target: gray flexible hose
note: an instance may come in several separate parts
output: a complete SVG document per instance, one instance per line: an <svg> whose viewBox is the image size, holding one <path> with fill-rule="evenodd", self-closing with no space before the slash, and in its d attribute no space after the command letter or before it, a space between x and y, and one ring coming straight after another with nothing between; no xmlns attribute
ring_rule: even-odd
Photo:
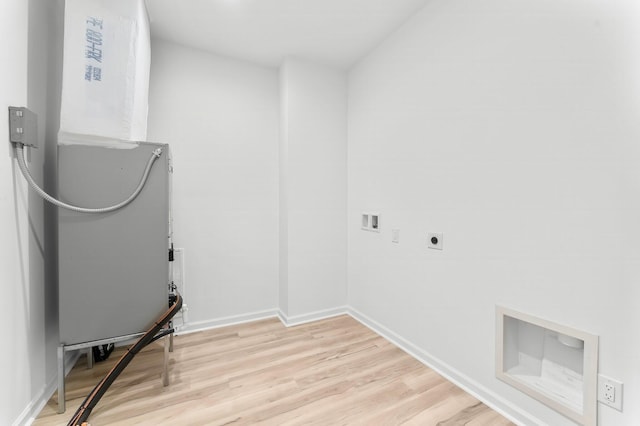
<svg viewBox="0 0 640 426"><path fill-rule="evenodd" d="M143 176L134 192L125 200L115 205L102 208L85 208L72 205L63 202L51 196L38 186L31 175L26 163L24 156L24 144L17 143L13 145L16 150L16 156L20 170L31 187L45 200L59 207L78 212L85 213L105 213L117 210L132 202L139 194L143 188L147 180L150 171L153 164L162 154L162 147L154 150L145 168Z"/></svg>

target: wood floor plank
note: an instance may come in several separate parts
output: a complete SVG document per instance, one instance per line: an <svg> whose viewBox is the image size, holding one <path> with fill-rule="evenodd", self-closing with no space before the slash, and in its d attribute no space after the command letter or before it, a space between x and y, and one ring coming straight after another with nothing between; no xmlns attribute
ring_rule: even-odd
<svg viewBox="0 0 640 426"><path fill-rule="evenodd" d="M156 342L140 352L105 395L90 417L92 426L115 425L289 425L431 425L506 426L512 423L449 382L383 338L347 315L288 328L275 318L175 337L175 350L170 356L170 386L162 387L163 342ZM67 413L57 415L56 394L46 405L34 423L38 426L65 424L84 398L125 350L119 348L109 359L89 370L81 360L67 377Z"/></svg>

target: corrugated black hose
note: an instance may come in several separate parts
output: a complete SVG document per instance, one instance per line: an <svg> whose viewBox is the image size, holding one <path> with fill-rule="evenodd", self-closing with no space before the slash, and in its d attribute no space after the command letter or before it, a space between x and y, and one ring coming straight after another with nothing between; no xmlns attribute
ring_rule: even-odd
<svg viewBox="0 0 640 426"><path fill-rule="evenodd" d="M104 394L115 380L122 372L138 352L150 343L157 340L157 335L164 325L168 323L171 319L182 307L182 297L178 294L176 294L174 303L169 308L154 324L120 359L110 371L98 384L86 398L72 417L67 426L80 426L86 422L92 411Z"/></svg>

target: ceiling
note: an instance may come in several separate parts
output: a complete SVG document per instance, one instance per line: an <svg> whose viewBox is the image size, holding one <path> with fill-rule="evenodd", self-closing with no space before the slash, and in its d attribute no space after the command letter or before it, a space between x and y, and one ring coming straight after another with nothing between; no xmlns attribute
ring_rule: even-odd
<svg viewBox="0 0 640 426"><path fill-rule="evenodd" d="M151 33L153 37L268 66L279 66L284 58L291 56L340 68L347 69L376 46L423 6L428 0L146 0L151 22Z"/></svg>

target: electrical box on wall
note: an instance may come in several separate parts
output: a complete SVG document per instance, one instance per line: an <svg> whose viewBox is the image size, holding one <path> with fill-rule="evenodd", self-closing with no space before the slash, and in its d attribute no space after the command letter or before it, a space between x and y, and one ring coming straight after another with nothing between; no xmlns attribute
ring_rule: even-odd
<svg viewBox="0 0 640 426"><path fill-rule="evenodd" d="M173 248L174 255L174 259L172 263L172 279L178 291L184 300L186 296L185 267L185 248ZM187 304L183 302L182 309L173 317L172 322L173 326L177 330L187 325L188 321L187 316L188 308Z"/></svg>
<svg viewBox="0 0 640 426"><path fill-rule="evenodd" d="M501 307L496 307L496 377L582 425L595 426L597 422L597 396L598 336L555 323Z"/></svg>
<svg viewBox="0 0 640 426"><path fill-rule="evenodd" d="M11 143L20 143L24 145L36 148L38 147L37 132L37 117L35 113L24 107L11 107L10 105L9 110L10 138Z"/></svg>
<svg viewBox="0 0 640 426"><path fill-rule="evenodd" d="M361 222L361 229L368 231L376 232L380 232L380 215L377 213L362 213Z"/></svg>

